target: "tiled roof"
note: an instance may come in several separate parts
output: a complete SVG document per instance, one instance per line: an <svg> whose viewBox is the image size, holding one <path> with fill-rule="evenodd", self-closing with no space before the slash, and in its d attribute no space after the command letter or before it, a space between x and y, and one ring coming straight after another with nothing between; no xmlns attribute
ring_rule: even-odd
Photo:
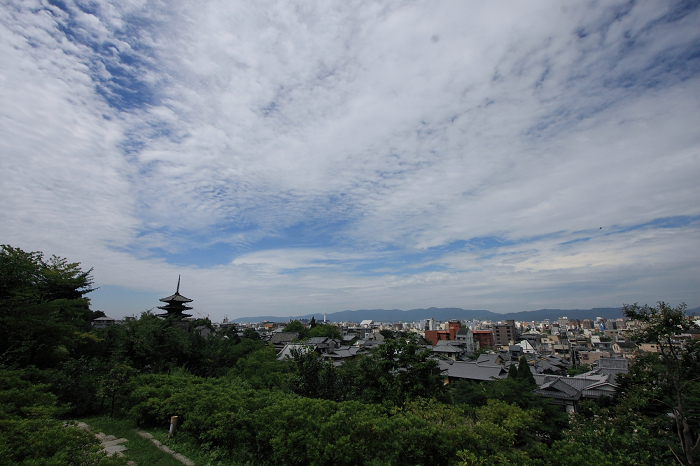
<svg viewBox="0 0 700 466"><path fill-rule="evenodd" d="M309 338L305 343L309 345L317 345L325 343L329 340L327 337L312 337L314 338Z"/></svg>
<svg viewBox="0 0 700 466"><path fill-rule="evenodd" d="M479 364L475 362L467 362L457 361L450 364L446 361L439 361L439 365L440 369L447 372L448 377L473 380L486 381L495 379L505 378L507 373L501 365L493 365Z"/></svg>
<svg viewBox="0 0 700 466"><path fill-rule="evenodd" d="M295 349L303 353L307 353L313 351L311 347L301 344L287 344L277 356L277 359L280 360L287 358L291 359L292 355L292 349Z"/></svg>
<svg viewBox="0 0 700 466"><path fill-rule="evenodd" d="M461 349L451 345L438 345L432 347L432 352L437 353L445 353L447 354L460 353L464 352Z"/></svg>
<svg viewBox="0 0 700 466"><path fill-rule="evenodd" d="M498 361L499 357L502 361L504 359L498 354L480 354L476 362L480 364L498 364Z"/></svg>
<svg viewBox="0 0 700 466"><path fill-rule="evenodd" d="M546 397L564 399L579 399L581 394L579 390L566 383L560 378L559 378L546 383L538 388L535 392Z"/></svg>
<svg viewBox="0 0 700 466"><path fill-rule="evenodd" d="M269 341L274 344L285 343L289 342L293 340L298 337L298 333L294 332L277 332Z"/></svg>
<svg viewBox="0 0 700 466"><path fill-rule="evenodd" d="M161 302L171 302L171 301L187 303L187 302L191 302L194 301L190 299L183 296L178 293L180 292L176 292L176 293L170 296L163 298L160 299Z"/></svg>

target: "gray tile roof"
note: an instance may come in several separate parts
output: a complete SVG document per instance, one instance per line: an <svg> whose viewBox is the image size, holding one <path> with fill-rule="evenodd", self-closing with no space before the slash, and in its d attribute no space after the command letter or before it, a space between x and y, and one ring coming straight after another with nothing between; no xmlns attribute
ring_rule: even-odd
<svg viewBox="0 0 700 466"><path fill-rule="evenodd" d="M318 345L323 344L328 342L329 338L325 337L313 337L305 341L306 344L311 345Z"/></svg>
<svg viewBox="0 0 700 466"><path fill-rule="evenodd" d="M483 364L500 364L500 362L506 360L499 354L494 353L494 354L480 354L476 362L476 363ZM499 360L500 357L500 361Z"/></svg>
<svg viewBox="0 0 700 466"><path fill-rule="evenodd" d="M162 302L168 302L172 301L177 302L181 302L188 303L186 302L190 302L194 301L190 299L183 296L178 293L180 292L176 292L176 293L170 296L164 298L158 299Z"/></svg>
<svg viewBox="0 0 700 466"><path fill-rule="evenodd" d="M299 336L297 332L277 332L269 341L274 344L285 343L290 342Z"/></svg>
<svg viewBox="0 0 700 466"><path fill-rule="evenodd" d="M556 379L548 382L536 389L535 392L543 396L551 398L576 400L580 398L581 394L581 391L564 382L560 377Z"/></svg>
<svg viewBox="0 0 700 466"><path fill-rule="evenodd" d="M463 352L463 350L457 347L450 345L436 345L438 346L433 346L431 349L433 353L458 354Z"/></svg>
<svg viewBox="0 0 700 466"><path fill-rule="evenodd" d="M287 344L277 356L277 360L282 360L286 358L291 359L292 355L291 352L293 348L302 352L303 353L307 353L312 351L314 349L306 345L300 344Z"/></svg>
<svg viewBox="0 0 700 466"><path fill-rule="evenodd" d="M466 379L470 380L485 381L496 379L504 378L508 375L503 367L499 365L495 365L479 364L475 362L466 362L460 361L450 362L440 360L439 365L440 369L447 372L447 376L451 378Z"/></svg>

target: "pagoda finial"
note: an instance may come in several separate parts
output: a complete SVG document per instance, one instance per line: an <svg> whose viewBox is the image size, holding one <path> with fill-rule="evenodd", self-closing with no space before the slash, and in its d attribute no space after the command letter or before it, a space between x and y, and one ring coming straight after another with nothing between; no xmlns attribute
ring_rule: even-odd
<svg viewBox="0 0 700 466"><path fill-rule="evenodd" d="M179 293L180 279L180 274L178 277L178 282L177 286L176 293Z"/></svg>

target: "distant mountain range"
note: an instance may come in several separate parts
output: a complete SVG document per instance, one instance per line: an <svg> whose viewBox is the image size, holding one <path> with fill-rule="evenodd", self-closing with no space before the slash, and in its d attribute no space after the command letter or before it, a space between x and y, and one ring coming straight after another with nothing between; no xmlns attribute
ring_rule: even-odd
<svg viewBox="0 0 700 466"><path fill-rule="evenodd" d="M360 322L364 320L372 320L376 322L413 322L433 318L437 321L441 322L453 319L468 320L491 320L495 321L511 319L521 321L541 321L546 319L555 320L561 317L566 317L572 319L580 319L602 317L607 319L623 317L622 308L564 309L545 309L501 314L485 310L467 310L459 308L431 308L425 309L401 310L397 309L389 310L380 309L351 311L349 310L327 314L326 319L331 322ZM239 323L249 323L266 321L275 322L286 322L293 320L314 318L319 322L323 321L323 314L318 313L290 317L264 316L238 318L232 321ZM700 308L689 310L689 314L699 311Z"/></svg>

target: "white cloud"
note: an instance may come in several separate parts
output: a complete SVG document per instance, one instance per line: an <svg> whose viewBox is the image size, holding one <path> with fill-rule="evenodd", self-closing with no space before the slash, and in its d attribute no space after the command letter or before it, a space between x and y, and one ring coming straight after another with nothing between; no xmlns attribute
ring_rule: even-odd
<svg viewBox="0 0 700 466"><path fill-rule="evenodd" d="M525 306L615 305L635 294L656 299L697 301L696 265L697 220L669 229L625 229L666 217L698 217L700 144L698 132L698 11L674 12L667 2L487 3L367 2L312 5L302 2L99 2L88 8L70 1L64 10L38 2L16 2L0 7L0 167L3 173L0 216L2 243L60 254L94 267L98 284L169 291L175 275L186 272L196 304L215 313L289 313L304 310L443 305L510 310ZM224 242L234 251L212 268L193 258L186 267L167 264L168 254L193 254ZM483 251L444 246L494 236L510 245ZM559 245L600 227L616 233L564 247Z"/></svg>

